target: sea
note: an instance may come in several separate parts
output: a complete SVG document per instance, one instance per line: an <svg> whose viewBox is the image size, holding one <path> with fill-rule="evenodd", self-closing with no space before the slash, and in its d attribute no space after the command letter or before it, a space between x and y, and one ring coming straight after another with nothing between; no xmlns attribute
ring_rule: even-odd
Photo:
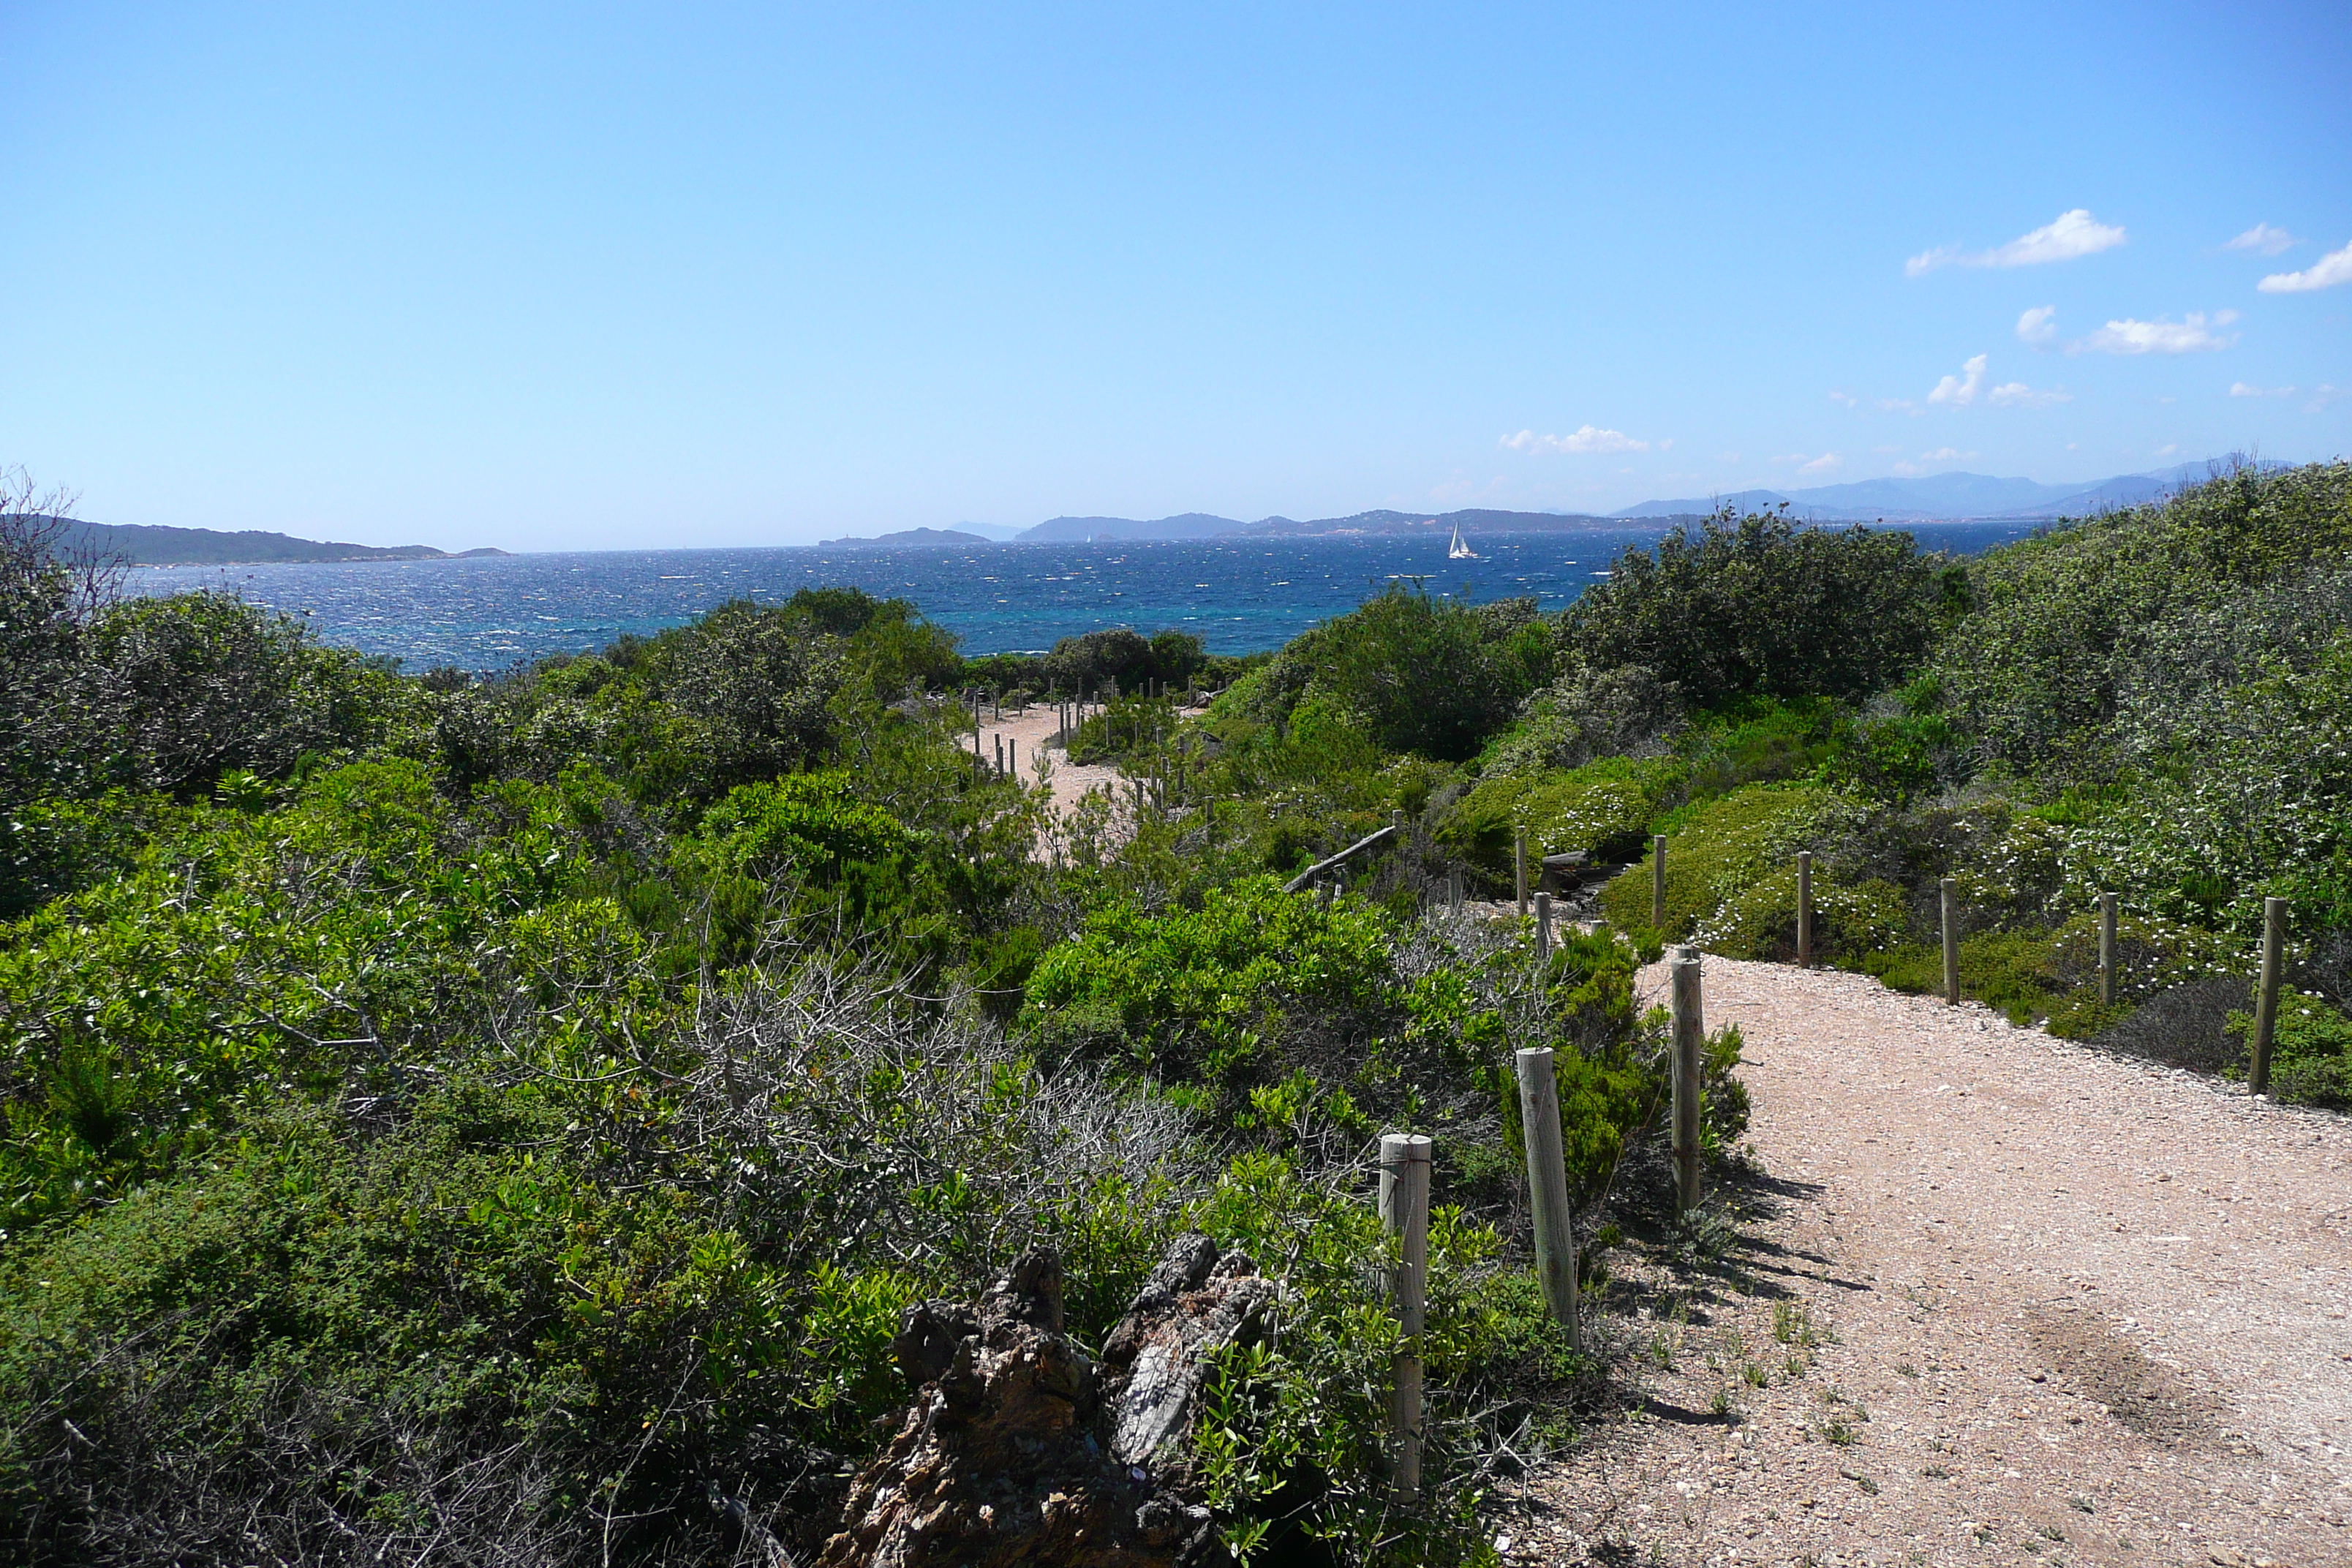
<svg viewBox="0 0 2352 1568"><path fill-rule="evenodd" d="M215 587L305 620L321 639L393 659L412 673L441 666L491 672L554 655L595 650L625 633L645 636L690 620L731 598L780 601L803 586L856 585L877 596L911 599L927 617L955 635L964 654L1045 650L1063 637L1107 627L1195 632L1212 652L1237 654L1273 648L1399 581L1434 595L1475 602L1529 595L1547 610L1560 608L1608 574L1622 551L1652 547L1666 529L1651 527L1475 536L1476 560L1448 560L1445 538L1369 535L1080 543L1015 542L971 548L889 549L857 545L530 553L461 560L135 568L127 586L145 595ZM1969 555L2033 532L2033 522L1906 524L1926 548Z"/></svg>

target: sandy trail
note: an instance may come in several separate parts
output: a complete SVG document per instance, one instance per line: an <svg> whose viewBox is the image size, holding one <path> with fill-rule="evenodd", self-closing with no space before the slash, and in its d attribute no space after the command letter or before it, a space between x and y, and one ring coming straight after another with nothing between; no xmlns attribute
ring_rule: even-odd
<svg viewBox="0 0 2352 1568"><path fill-rule="evenodd" d="M1987 1010L1892 994L1864 977L1706 959L1706 1023L1742 1026L1762 1178L1726 1194L1745 1216L1712 1289L1687 1300L1686 1324L1635 1279L1617 1282L1616 1327L1653 1351L1643 1406L1530 1482L1523 1513L1499 1520L1509 1562L2313 1564L2352 1563L2352 1124L2335 1115L2257 1103L2232 1088L2015 1029ZM1664 969L1652 969L1644 988L1663 996ZM1720 1391L1739 1419L1716 1414Z"/></svg>
<svg viewBox="0 0 2352 1568"><path fill-rule="evenodd" d="M1057 742L1058 712L1053 702L1034 705L1023 715L1009 710L1001 721L983 710L980 727L981 756L993 764L1000 738L1010 747L1014 767L1023 781L1034 786L1039 777L1036 765L1041 758L1050 763L1047 781L1055 822L1067 822L1087 794L1107 791L1112 801L1112 837L1122 840L1132 830L1132 803L1126 787L1126 775L1117 768L1100 765L1079 766L1070 763ZM1204 707L1178 710L1182 716L1195 716L1206 710Z"/></svg>

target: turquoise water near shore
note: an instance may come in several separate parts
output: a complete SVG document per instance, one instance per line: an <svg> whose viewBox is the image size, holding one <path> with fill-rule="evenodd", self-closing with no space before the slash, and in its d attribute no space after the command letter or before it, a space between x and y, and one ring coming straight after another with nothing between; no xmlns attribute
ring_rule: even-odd
<svg viewBox="0 0 2352 1568"><path fill-rule="evenodd" d="M1244 653L1278 647L1315 623L1346 612L1392 580L1418 581L1431 593L1484 601L1528 595L1556 610L1601 577L1622 549L1651 545L1664 531L1655 526L1577 532L1483 535L1473 541L1481 559L1450 563L1443 538L1363 536L1081 544L1013 543L964 550L812 547L546 553L467 560L138 569L131 589L151 594L214 586L307 619L323 639L399 659L411 672L446 664L479 671L602 646L623 633L646 635L692 618L732 597L781 600L804 585L856 585L879 596L905 596L957 636L966 654L1045 649L1061 637L1110 626L1194 631L1217 653ZM1914 525L1923 546L1969 554L2032 532L2032 523Z"/></svg>

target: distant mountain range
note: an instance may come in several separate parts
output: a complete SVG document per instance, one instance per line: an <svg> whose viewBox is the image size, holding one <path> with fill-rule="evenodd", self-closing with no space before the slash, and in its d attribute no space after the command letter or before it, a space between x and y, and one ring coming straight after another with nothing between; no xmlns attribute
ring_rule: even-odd
<svg viewBox="0 0 2352 1568"><path fill-rule="evenodd" d="M1790 490L1748 489L1717 497L1652 500L1612 514L1614 520L1660 520L1709 514L1727 503L1741 512L1786 505L1802 521L1899 521L2052 519L2091 515L2151 501L2210 477L2210 465L2193 462L2154 473L2120 476L2093 484L2052 484L1958 472L1913 479L1884 479Z"/></svg>
<svg viewBox="0 0 2352 1568"><path fill-rule="evenodd" d="M1193 511L1151 521L1104 516L1062 516L1024 530L1000 524L961 523L953 531L918 529L875 538L827 541L827 544L896 547L1002 542L1155 542L1234 537L1440 533L1576 531L1710 515L1727 504L1740 513L1787 506L1796 521L1819 522L2025 521L2088 516L2152 501L2210 477L2210 466L2200 461L2153 473L2119 476L2094 483L2048 484L2028 479L1954 472L1914 479L1883 479L1789 490L1748 489L1713 496L1650 500L1607 515L1473 509L1436 514L1379 510L1341 517L1301 521L1277 516L1249 521Z"/></svg>
<svg viewBox="0 0 2352 1568"><path fill-rule="evenodd" d="M139 565L231 564L432 560L505 555L507 552L488 548L467 551L456 555L425 545L384 547L302 540L280 533L257 531L226 531L154 525L114 525L68 520L57 545L63 550L89 552Z"/></svg>

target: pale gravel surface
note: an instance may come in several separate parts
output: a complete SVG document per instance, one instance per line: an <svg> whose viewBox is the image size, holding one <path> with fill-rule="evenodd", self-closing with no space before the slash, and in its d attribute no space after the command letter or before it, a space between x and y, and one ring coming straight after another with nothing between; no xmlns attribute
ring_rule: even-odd
<svg viewBox="0 0 2352 1568"><path fill-rule="evenodd" d="M1133 805L1123 773L1115 768L1098 765L1078 766L1069 763L1057 740L1057 710L1051 702L1032 706L1026 713L1009 712L1001 721L983 714L980 729L981 755L992 765L999 737L1011 745L1017 775L1034 789L1041 783L1040 760L1047 764L1041 779L1051 795L1052 822L1067 823L1087 794L1107 793L1111 802L1109 826L1113 841L1122 841L1133 831ZM1205 707L1179 710L1194 715L1205 711ZM1051 852L1051 841L1040 845L1041 852Z"/></svg>
<svg viewBox="0 0 2352 1568"><path fill-rule="evenodd" d="M1648 1368L1638 1405L1541 1474L1496 1520L1510 1562L2352 1564L2352 1126L2335 1115L2252 1101L2239 1089L2016 1029L1985 1009L1890 993L1864 976L1706 959L1706 1023L1742 1026L1760 1178L1727 1191L1743 1237L1685 1300L1685 1327L1636 1267L1611 1295L1609 1331L1673 1347L1674 1369ZM1804 1306L1819 1343L1775 1338L1774 1298ZM1741 1418L1730 1425L1711 1414L1716 1392L1727 1391ZM1759 1391L1741 1376L1751 1361L1769 1378ZM1662 998L1664 968L1652 968L1643 987Z"/></svg>

